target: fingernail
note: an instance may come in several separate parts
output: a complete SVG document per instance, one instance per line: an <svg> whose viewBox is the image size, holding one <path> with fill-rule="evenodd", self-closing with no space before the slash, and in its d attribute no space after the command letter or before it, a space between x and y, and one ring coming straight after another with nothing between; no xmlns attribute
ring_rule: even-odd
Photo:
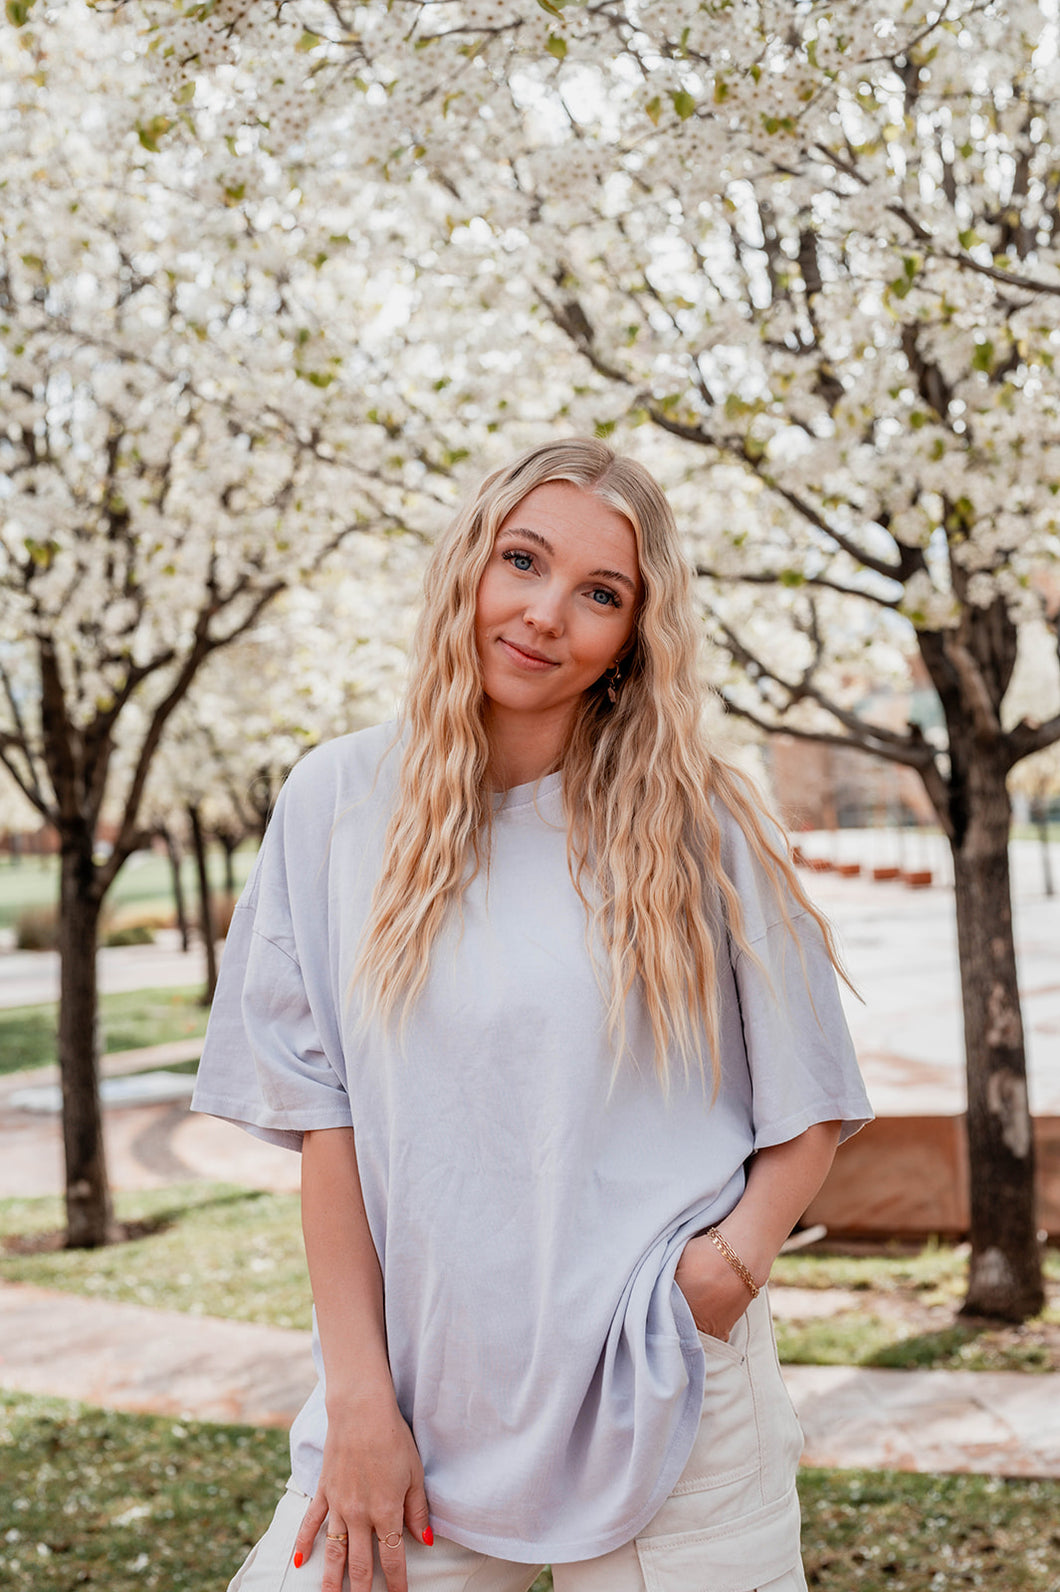
<svg viewBox="0 0 1060 1592"><path fill-rule="evenodd" d="M303 1563L303 1553L299 1550L294 1553L293 1564L296 1569L301 1568Z"/></svg>
<svg viewBox="0 0 1060 1592"><path fill-rule="evenodd" d="M428 1526L422 1533L422 1540L425 1545L432 1546L434 1542L433 1530Z"/></svg>

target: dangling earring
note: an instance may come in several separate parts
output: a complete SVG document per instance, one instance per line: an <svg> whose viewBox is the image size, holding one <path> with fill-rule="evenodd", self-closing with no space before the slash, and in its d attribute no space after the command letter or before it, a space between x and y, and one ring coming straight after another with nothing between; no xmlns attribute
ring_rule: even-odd
<svg viewBox="0 0 1060 1592"><path fill-rule="evenodd" d="M609 701L612 706L617 702L618 687L622 678L622 672L620 664L616 662L605 674L606 690Z"/></svg>

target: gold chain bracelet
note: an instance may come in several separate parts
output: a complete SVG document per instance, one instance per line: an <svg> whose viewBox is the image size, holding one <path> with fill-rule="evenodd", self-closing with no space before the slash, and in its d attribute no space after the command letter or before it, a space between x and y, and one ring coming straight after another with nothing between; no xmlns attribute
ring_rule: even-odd
<svg viewBox="0 0 1060 1592"><path fill-rule="evenodd" d="M749 1289L753 1299L758 1297L760 1290L748 1268L716 1228L710 1228L705 1235L710 1239L732 1268Z"/></svg>

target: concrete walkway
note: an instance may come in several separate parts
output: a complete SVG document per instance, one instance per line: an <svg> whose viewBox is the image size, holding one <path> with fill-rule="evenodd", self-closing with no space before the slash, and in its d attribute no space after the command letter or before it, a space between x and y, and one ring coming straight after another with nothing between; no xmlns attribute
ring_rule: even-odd
<svg viewBox="0 0 1060 1592"><path fill-rule="evenodd" d="M101 1301L20 1284L0 1285L0 1387L21 1392L54 1395L114 1408L215 1421L287 1426L314 1384L308 1333ZM817 1466L1060 1477L1060 1405L1048 1378L1011 1373L913 1372L822 1366L788 1366L783 1372L806 1435L804 1464Z"/></svg>

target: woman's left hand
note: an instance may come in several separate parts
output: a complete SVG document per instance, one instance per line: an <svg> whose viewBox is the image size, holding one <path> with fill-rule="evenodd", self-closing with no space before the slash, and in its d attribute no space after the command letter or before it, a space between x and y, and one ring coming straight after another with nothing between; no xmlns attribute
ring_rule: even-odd
<svg viewBox="0 0 1060 1592"><path fill-rule="evenodd" d="M677 1265L675 1280L689 1305L698 1331L727 1342L734 1326L751 1302L750 1290L706 1235L697 1235L687 1242Z"/></svg>

